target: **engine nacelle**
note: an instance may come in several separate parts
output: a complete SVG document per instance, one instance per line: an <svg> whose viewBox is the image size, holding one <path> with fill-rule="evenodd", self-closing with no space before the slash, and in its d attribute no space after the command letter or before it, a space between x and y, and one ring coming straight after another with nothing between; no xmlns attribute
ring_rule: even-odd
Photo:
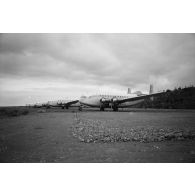
<svg viewBox="0 0 195 195"><path fill-rule="evenodd" d="M118 99L117 98L113 98L112 101L114 103L118 101Z"/></svg>
<svg viewBox="0 0 195 195"><path fill-rule="evenodd" d="M99 102L105 103L107 100L104 98L103 98L99 100L101 101Z"/></svg>
<svg viewBox="0 0 195 195"><path fill-rule="evenodd" d="M62 105L62 101L58 101L57 104L58 105Z"/></svg>

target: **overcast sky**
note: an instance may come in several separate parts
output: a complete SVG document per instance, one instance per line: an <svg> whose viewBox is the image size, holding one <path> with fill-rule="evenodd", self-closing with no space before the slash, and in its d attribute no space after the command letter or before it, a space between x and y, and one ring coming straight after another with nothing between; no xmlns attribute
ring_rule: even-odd
<svg viewBox="0 0 195 195"><path fill-rule="evenodd" d="M152 83L155 91L167 89L173 89L174 87L195 85L195 34L0 34L0 106L9 105L23 105L27 103L31 103L70 98L78 98L82 95L86 95L103 92L112 93L126 93L129 86L134 91L139 90L146 93L149 89L149 84Z"/></svg>

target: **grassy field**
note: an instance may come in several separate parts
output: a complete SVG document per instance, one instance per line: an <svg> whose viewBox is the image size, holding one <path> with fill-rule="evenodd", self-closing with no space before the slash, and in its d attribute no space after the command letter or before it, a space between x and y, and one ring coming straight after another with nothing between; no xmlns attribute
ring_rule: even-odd
<svg viewBox="0 0 195 195"><path fill-rule="evenodd" d="M195 162L195 111L167 110L146 110L134 109L130 111L118 112L101 112L91 109L76 113L76 108L68 110L56 109L47 109L49 110L19 107L21 108L0 108L0 162ZM155 139L161 137L163 139Z"/></svg>

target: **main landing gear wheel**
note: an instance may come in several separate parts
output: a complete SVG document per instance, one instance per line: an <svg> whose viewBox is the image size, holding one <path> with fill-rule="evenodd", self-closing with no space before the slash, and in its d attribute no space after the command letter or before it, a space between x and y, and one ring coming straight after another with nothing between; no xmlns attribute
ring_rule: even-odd
<svg viewBox="0 0 195 195"><path fill-rule="evenodd" d="M118 107L113 107L113 111L118 111Z"/></svg>
<svg viewBox="0 0 195 195"><path fill-rule="evenodd" d="M100 111L104 111L104 107L102 105L100 108Z"/></svg>

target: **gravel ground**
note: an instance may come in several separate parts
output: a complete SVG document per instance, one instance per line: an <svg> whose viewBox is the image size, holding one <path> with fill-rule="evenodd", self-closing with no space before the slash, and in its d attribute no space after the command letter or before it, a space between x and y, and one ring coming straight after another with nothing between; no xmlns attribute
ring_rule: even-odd
<svg viewBox="0 0 195 195"><path fill-rule="evenodd" d="M129 126L129 128L125 127L117 127L113 125L112 126L112 121L103 120L105 121L98 120L86 119L82 119L75 117L75 121L73 127L72 126L73 132L73 136L77 137L80 141L89 143L92 142L96 143L97 142L125 142L129 141L148 142L153 142L169 140L182 140L189 139L193 140L195 137L195 132L185 128L186 129L178 128L170 128L166 127L164 128L160 128L153 126L139 127L141 126L132 126L134 127Z"/></svg>

